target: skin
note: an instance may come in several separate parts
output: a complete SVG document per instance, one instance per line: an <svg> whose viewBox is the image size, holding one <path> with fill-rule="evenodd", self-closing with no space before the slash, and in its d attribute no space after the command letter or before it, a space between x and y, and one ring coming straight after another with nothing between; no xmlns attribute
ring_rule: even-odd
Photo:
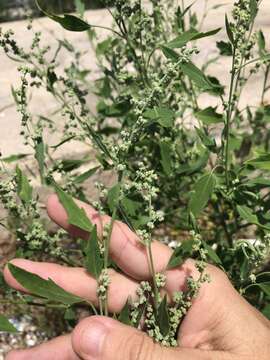
<svg viewBox="0 0 270 360"><path fill-rule="evenodd" d="M211 278L211 283L203 285L198 297L194 301L179 330L178 338L180 346L173 349L168 349L154 343L146 334L118 322L112 319L99 316L84 319L78 324L71 334L59 337L41 345L31 349L10 352L5 360L79 360L182 360L270 360L270 322L237 293L224 273L216 267L209 265L207 271ZM125 275L111 271L110 275L111 281L109 296L109 308L111 312L119 312L126 302L128 296L135 298L136 289L139 281L150 279L147 255L144 247L139 243L135 234L123 223L116 222L113 228L110 246L110 255L123 271ZM66 290L91 301L97 305L96 292L96 282L83 268L71 268L49 263L39 263L21 259L13 259L13 263L46 279L50 278ZM175 291L184 290L187 276L199 276L192 260L187 260L181 267L169 271L165 270L171 254L171 249L161 243L153 242L153 254L156 271L166 273L167 279L166 290L169 296ZM87 234L68 224L66 213L55 195L48 198L47 211L52 220L75 236L87 238ZM92 208L86 204L78 202L80 206L84 208L91 221L96 224L101 235L103 225L110 221L109 216L101 216ZM4 274L9 285L18 290L26 292L14 279L6 267Z"/></svg>

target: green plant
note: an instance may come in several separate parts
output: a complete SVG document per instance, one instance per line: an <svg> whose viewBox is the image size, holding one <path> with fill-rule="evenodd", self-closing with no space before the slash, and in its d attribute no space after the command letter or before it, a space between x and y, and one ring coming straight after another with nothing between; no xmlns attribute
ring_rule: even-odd
<svg viewBox="0 0 270 360"><path fill-rule="evenodd" d="M88 81L88 70L82 67L80 60L82 55L70 42L59 40L52 60L40 42L41 33L35 33L31 49L27 51L18 46L11 32L1 34L0 44L8 56L24 63L20 68L22 82L19 89L13 89L13 95L22 118L22 134L26 143L32 147L42 185L54 188L68 215L69 223L91 233L90 240L86 243L79 241L76 254L62 245L67 235L61 231L54 234L47 234L40 213L40 205L26 173L17 165L15 173L8 173L5 164L31 155L19 154L1 160L4 179L0 184L0 197L10 216L2 223L19 239L18 256L39 258L44 252L70 265L85 264L87 271L98 280L99 311L92 306L90 312L108 315L107 292L110 283L108 269L116 266L109 257L109 243L114 222L119 219L125 222L136 234L149 255L153 283L143 282L138 290L139 301L135 303L128 302L119 316L120 320L138 326L142 317L147 319L145 330L156 340L167 346L177 345L175 335L179 324L202 283L209 280L205 270L206 262L212 262L224 269L238 290L262 312L267 313L270 294L268 263L270 243L269 196L268 188L270 184L269 128L270 108L266 101L270 63L270 58L262 31L254 31L253 27L261 2L254 0L239 0L235 2L232 15L224 20L228 39L216 43L220 56L231 57L230 83L226 85L208 73L211 60L200 68L194 64L198 51L196 40L217 34L220 29L202 33L201 23L191 6L179 5L173 0L166 1L150 0L150 8L143 7L141 1L103 1L112 16L113 24L105 40L99 41L94 27L83 20L84 8L77 0L78 17L67 14L60 16L45 9L46 15L70 31L87 31L91 46L95 48L100 74L94 84ZM168 236L177 231L177 239L184 238L176 247L167 268L179 267L187 257L197 258L197 267L201 274L200 280L189 279L187 293L177 293L170 304L160 293L166 281L164 274L156 274L151 250L152 236L164 227ZM46 281L11 264L9 268L15 278L35 295L45 299L34 304L54 305L69 311L84 300L66 292L50 280ZM102 213L110 213L111 220L102 237L98 238L96 228L71 196L86 201L83 183L94 174L101 171L109 171L115 178L115 185L109 188L100 182L96 184L100 194L98 201L91 204ZM28 109L30 88L46 88L59 103L64 124L63 137L57 145L50 146L44 142L44 131L55 131L58 125L51 117L33 116ZM89 158L55 160L54 151L70 140L81 141L95 149L96 165L80 174L80 167L88 163ZM245 85L259 71L264 73L261 102L240 108L239 101ZM74 60L61 75L57 68L57 55L64 50L74 55ZM213 97L216 105L201 109L198 99L203 92ZM94 93L97 100L95 113L90 109L86 97L89 92ZM20 301L27 305L30 298L20 295ZM186 124L191 118L193 122L192 128ZM37 1L38 6L44 11L41 1ZM9 292L8 299L17 295ZM55 180L60 173L61 181Z"/></svg>

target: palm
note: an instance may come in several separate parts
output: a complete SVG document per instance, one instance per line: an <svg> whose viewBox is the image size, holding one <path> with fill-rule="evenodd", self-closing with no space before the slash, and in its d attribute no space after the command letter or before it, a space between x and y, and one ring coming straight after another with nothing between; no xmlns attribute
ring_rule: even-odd
<svg viewBox="0 0 270 360"><path fill-rule="evenodd" d="M204 286L184 320L179 331L179 341L184 347L201 348L211 348L218 347L221 338L224 344L224 326L220 327L216 320L218 312L222 314L222 310L227 311L230 307L228 298L226 303L222 294L225 290L224 283L230 288L230 293L234 293L229 282L224 281L224 274L209 266L210 275L214 272L215 279L208 285ZM110 255L125 274L121 274L111 271L111 283L108 297L109 301L110 312L119 312L123 307L128 297L135 297L139 281L150 279L148 260L145 248L141 246L135 234L124 224L116 222L113 228L110 245ZM16 260L16 264L45 278L50 278L63 288L98 305L96 294L96 281L81 268L69 268L55 264L43 263L37 263L21 259ZM167 271L167 282L166 289L169 294L183 289L188 275L197 276L193 261L189 260L180 268ZM68 224L66 213L55 195L48 200L48 213L54 221L73 235L86 239L89 235ZM166 246L154 241L152 248L156 272L165 271L172 251ZM96 225L101 234L103 224L110 222L110 218L106 216L101 217L95 210L88 205L79 203L85 209L87 214ZM6 268L5 276L10 285L19 290L26 291L15 280ZM220 304L225 305L221 309ZM223 277L221 280L216 277Z"/></svg>

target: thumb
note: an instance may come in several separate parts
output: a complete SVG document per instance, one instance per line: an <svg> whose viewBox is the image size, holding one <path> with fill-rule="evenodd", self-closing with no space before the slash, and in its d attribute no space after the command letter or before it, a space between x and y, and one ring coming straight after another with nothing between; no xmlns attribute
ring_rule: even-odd
<svg viewBox="0 0 270 360"><path fill-rule="evenodd" d="M218 359L214 354L213 358L211 352L192 349L176 348L168 348L162 347L158 344L154 343L146 334L131 327L124 325L117 321L106 317L96 316L84 319L80 322L74 330L72 336L72 346L77 355L84 360L154 360L158 359L175 360L183 359L184 360L204 360Z"/></svg>

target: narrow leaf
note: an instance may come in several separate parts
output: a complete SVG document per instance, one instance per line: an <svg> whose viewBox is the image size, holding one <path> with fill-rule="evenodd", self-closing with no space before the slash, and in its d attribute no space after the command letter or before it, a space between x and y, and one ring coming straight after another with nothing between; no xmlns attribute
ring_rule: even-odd
<svg viewBox="0 0 270 360"><path fill-rule="evenodd" d="M266 282L264 283L259 283L258 285L264 292L269 298L270 296L270 282Z"/></svg>
<svg viewBox="0 0 270 360"><path fill-rule="evenodd" d="M93 168L92 168L78 176L74 179L74 183L79 184L83 183L85 181L89 178L96 173L96 172L100 167L98 166Z"/></svg>
<svg viewBox="0 0 270 360"><path fill-rule="evenodd" d="M0 158L0 160L6 163L11 163L22 159L30 155L31 154L15 154L4 158Z"/></svg>
<svg viewBox="0 0 270 360"><path fill-rule="evenodd" d="M234 37L233 33L231 29L231 26L228 19L227 14L225 16L225 23L227 35L231 43L234 44Z"/></svg>
<svg viewBox="0 0 270 360"><path fill-rule="evenodd" d="M206 125L209 125L223 122L223 118L222 114L217 113L215 108L211 107L208 107L195 113L195 117L200 120Z"/></svg>
<svg viewBox="0 0 270 360"><path fill-rule="evenodd" d="M167 44L166 43L166 47L172 48L180 48L187 44L189 41L193 41L206 37L214 35L220 31L222 29L220 28L205 32L198 32L197 30L193 29L191 29L185 32L171 41Z"/></svg>
<svg viewBox="0 0 270 360"><path fill-rule="evenodd" d="M203 241L203 245L205 249L206 250L209 257L215 264L220 265L222 264L222 261L221 260L213 248L207 244L207 243Z"/></svg>
<svg viewBox="0 0 270 360"><path fill-rule="evenodd" d="M17 188L18 194L19 196L22 201L26 203L30 202L32 198L32 192L33 190L28 179L27 178L23 173L19 167L17 165L16 170L16 172L18 184L18 190Z"/></svg>
<svg viewBox="0 0 270 360"><path fill-rule="evenodd" d="M167 296L165 295L158 309L158 312L157 319L160 330L163 336L166 336L168 333L170 329L170 324L168 310L167 300Z"/></svg>
<svg viewBox="0 0 270 360"><path fill-rule="evenodd" d="M48 10L44 9L44 5L43 1L37 0L35 0L37 5L40 10L50 18L55 21L62 25L61 26L67 30L72 31L79 32L88 30L92 27L90 25L81 19L73 15L67 14L62 15L64 16L58 16L52 13L48 12Z"/></svg>
<svg viewBox="0 0 270 360"><path fill-rule="evenodd" d="M195 190L190 199L189 205L189 209L193 214L196 218L204 208L209 200L212 194L215 187L216 182L214 174L212 172L204 175L197 181L194 188Z"/></svg>
<svg viewBox="0 0 270 360"><path fill-rule="evenodd" d="M6 317L0 314L0 332L6 332L13 333L17 332L17 330L10 322Z"/></svg>
<svg viewBox="0 0 270 360"><path fill-rule="evenodd" d="M69 224L73 225L85 231L90 232L92 231L93 227L93 225L86 213L84 209L79 207L70 195L66 194L59 186L55 185L55 188L60 201L66 211L68 216L68 220Z"/></svg>
<svg viewBox="0 0 270 360"><path fill-rule="evenodd" d="M165 142L160 142L160 146L161 160L161 164L163 169L168 176L171 174L172 170L171 152L171 148L169 144Z"/></svg>
<svg viewBox="0 0 270 360"><path fill-rule="evenodd" d="M190 79L195 85L204 90L210 90L214 88L214 86L207 78L200 69L191 62L186 62L188 63L184 63L180 64L180 67L183 73L190 78Z"/></svg>
<svg viewBox="0 0 270 360"><path fill-rule="evenodd" d="M133 325L131 323L130 316L130 312L129 299L128 299L125 305L121 311L118 317L118 321L119 321L124 324L129 326Z"/></svg>
<svg viewBox="0 0 270 360"><path fill-rule="evenodd" d="M81 298L69 293L60 287L55 283L51 279L45 280L37 275L27 271L10 263L8 265L9 270L14 278L26 289L32 294L46 299L49 301L62 303L66 305L71 305L77 303L85 301Z"/></svg>
<svg viewBox="0 0 270 360"><path fill-rule="evenodd" d="M251 159L245 162L246 165L250 165L258 169L263 170L270 170L270 154L263 154L253 159Z"/></svg>
<svg viewBox="0 0 270 360"><path fill-rule="evenodd" d="M102 271L103 267L103 261L100 250L98 238L97 233L97 229L95 225L92 231L90 238L87 245L86 250L85 267L89 273L95 277L95 279L98 279Z"/></svg>

